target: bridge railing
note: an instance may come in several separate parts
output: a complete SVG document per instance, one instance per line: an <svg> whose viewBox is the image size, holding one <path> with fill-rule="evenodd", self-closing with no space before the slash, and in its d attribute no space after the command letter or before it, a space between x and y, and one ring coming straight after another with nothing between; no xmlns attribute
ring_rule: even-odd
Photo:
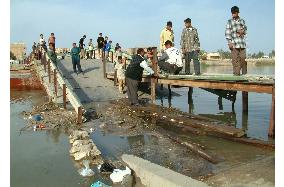
<svg viewBox="0 0 284 187"><path fill-rule="evenodd" d="M77 114L77 123L81 124L82 123L83 113L83 106L76 94L73 92L72 87L68 81L66 81L61 73L58 69L56 65L55 65L45 51L42 55L41 62L44 67L44 71L48 74L48 78L49 84L53 84L55 96L58 96L58 90L59 86L62 90L63 104L64 109L68 108L67 107L67 98Z"/></svg>

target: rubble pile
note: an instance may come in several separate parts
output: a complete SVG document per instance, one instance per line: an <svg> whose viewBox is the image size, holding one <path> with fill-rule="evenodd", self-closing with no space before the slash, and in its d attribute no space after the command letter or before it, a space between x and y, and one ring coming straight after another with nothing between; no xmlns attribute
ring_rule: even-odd
<svg viewBox="0 0 284 187"><path fill-rule="evenodd" d="M76 161L79 161L83 159L88 159L92 160L92 163L98 164L102 164L103 162L101 155L101 153L91 139L90 140L89 134L87 131L79 130L75 130L70 134L69 139L69 141L71 145L70 153L71 157L72 155Z"/></svg>

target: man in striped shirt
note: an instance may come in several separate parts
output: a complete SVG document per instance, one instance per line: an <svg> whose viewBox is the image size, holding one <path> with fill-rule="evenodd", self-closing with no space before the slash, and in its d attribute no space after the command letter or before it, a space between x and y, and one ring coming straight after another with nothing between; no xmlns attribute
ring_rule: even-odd
<svg viewBox="0 0 284 187"><path fill-rule="evenodd" d="M233 74L238 76L239 74L240 76L240 70L242 70L242 74L246 74L247 72L246 53L246 42L245 37L247 33L247 27L244 20L243 19L239 17L239 8L236 6L231 7L232 19L228 20L226 27L225 34L225 36L227 40L229 49L231 50L232 63L233 67Z"/></svg>

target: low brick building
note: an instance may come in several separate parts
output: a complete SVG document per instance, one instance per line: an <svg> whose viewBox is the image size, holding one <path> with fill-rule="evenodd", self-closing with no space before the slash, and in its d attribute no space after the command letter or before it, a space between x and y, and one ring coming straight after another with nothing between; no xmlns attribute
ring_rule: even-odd
<svg viewBox="0 0 284 187"><path fill-rule="evenodd" d="M10 50L14 55L15 57L16 55L17 60L23 60L25 58L26 54L26 44L24 43L14 43L10 44Z"/></svg>

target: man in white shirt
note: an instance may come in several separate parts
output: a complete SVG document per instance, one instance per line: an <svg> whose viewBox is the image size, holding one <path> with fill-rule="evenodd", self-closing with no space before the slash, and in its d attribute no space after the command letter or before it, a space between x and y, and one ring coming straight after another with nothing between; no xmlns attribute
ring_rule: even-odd
<svg viewBox="0 0 284 187"><path fill-rule="evenodd" d="M181 54L179 50L176 48L171 46L173 45L171 41L167 40L165 43L165 45L166 49L162 55L158 60L158 65L162 71L166 72L164 73L177 74L182 70L183 66Z"/></svg>

